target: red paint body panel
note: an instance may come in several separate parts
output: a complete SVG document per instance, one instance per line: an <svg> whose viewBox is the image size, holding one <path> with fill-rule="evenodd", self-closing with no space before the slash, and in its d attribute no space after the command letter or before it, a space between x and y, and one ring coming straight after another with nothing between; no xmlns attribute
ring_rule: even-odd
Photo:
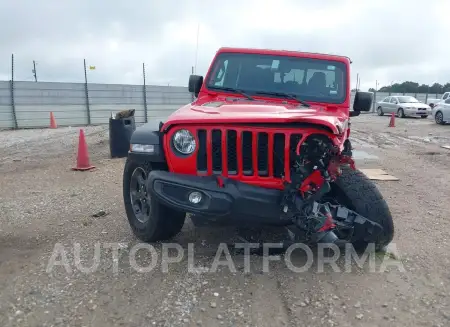
<svg viewBox="0 0 450 327"><path fill-rule="evenodd" d="M291 128L286 128L268 129L263 127L245 126L228 126L209 124L207 125L178 125L177 128L170 129L164 137L164 149L169 169L169 171L182 174L209 176L213 174L212 167L212 146L211 142L207 142L207 172L203 174L197 173L197 158L199 147L189 156L182 157L174 153L170 144L170 140L175 132L180 129L187 129L195 136L196 142L199 145L199 140L197 136L197 129L201 128L207 131L208 135L211 135L213 129L222 131L231 130L236 131L238 136L245 131L252 131L254 135L259 132L264 132L269 134L269 144L273 144L273 135L276 133L284 134L286 141L289 140L290 135L301 133L302 137L300 144L311 134L320 134L327 135L338 146L342 143L342 139L328 132L321 131L314 128L301 129ZM257 175L257 155L256 150L252 151L254 175L250 176L246 176L242 174L242 149L238 145L237 149L238 175L230 175L222 172L222 176L242 181L248 184L275 189L283 189L283 180L290 181L290 172L289 161L285 159L285 175L284 179L272 177L270 167L273 163L271 152L269 154L269 176L263 177ZM284 152L285 158L289 158L289 142L285 142ZM222 156L222 163L223 171L227 170L226 156ZM253 149L257 149L256 137L252 137ZM307 180L317 182L316 175ZM224 138L221 138L222 147L226 148ZM309 190L305 187L304 192ZM237 143L240 143L239 137Z"/></svg>
<svg viewBox="0 0 450 327"><path fill-rule="evenodd" d="M164 150L170 171L183 174L197 175L197 161L198 147L192 155L182 157L175 154L170 143L172 135L179 129L187 129L194 135L198 145L197 129L205 129L210 141L213 129L222 131L233 130L237 132L237 145L242 143L242 131L250 131L255 136L259 132L268 132L268 149L274 146L274 133L284 133L287 141L292 134L302 134L302 140L297 147L297 152L306 137L314 133L326 134L341 151L350 132L349 127L350 89L350 59L340 56L279 50L244 49L234 48L221 48L217 53L205 77L205 81L209 80L217 56L223 52L265 54L298 57L337 61L344 63L347 68L347 94L343 103L337 104L310 102L311 107L300 107L297 101L267 96L252 96L257 101L245 100L242 95L225 92L212 91L206 88L206 83L202 84L197 100L180 108L170 116L161 129L164 133ZM283 180L272 176L262 177L256 175L252 176L244 176L242 164L243 150L238 145L237 150L237 158L238 174L227 176L227 156L222 156L222 166L223 176L239 180L246 183L268 188L283 189ZM212 159L213 150L211 142L206 144L207 169L204 174L209 175L213 174ZM305 128L279 127L284 125L294 123L305 123L312 127ZM289 180L289 160L284 161L285 180ZM285 142L284 157L288 158L290 149L289 142ZM253 137L253 158L256 158L257 138ZM272 156L270 151L268 158L269 173L274 164ZM221 142L223 150L227 148L227 139L222 137ZM253 171L258 172L257 160L253 160ZM251 126L256 123L263 124L269 127ZM208 106L208 102L220 102L220 105L212 104ZM277 124L277 127L270 128L270 124ZM239 97L238 101L232 100ZM324 131L323 127L330 131Z"/></svg>
<svg viewBox="0 0 450 327"><path fill-rule="evenodd" d="M335 105L331 108L324 104L314 104L309 108L298 108L298 103L294 100L285 101L284 99L280 99L257 97L253 97L256 99L265 99L268 103L249 101L241 101L237 102L229 101L229 95L217 94L214 95L206 94L198 98L196 102L184 106L176 111L170 116L168 121L164 124L163 129L167 128L173 125L188 124L208 124L220 122L224 124L241 123L284 123L303 122L325 126L331 129L334 133L338 134L339 132L336 125L341 124L348 119L348 109L339 108ZM220 101L226 103L218 107L201 106L210 101ZM283 105L283 101L288 103Z"/></svg>

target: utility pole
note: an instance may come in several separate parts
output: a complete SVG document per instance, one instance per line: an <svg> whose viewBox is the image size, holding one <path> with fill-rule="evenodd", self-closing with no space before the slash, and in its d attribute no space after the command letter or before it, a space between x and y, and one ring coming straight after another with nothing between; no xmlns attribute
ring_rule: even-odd
<svg viewBox="0 0 450 327"><path fill-rule="evenodd" d="M35 80L36 83L37 81L37 76L36 67L36 63L34 59L33 61L33 70L32 70Z"/></svg>

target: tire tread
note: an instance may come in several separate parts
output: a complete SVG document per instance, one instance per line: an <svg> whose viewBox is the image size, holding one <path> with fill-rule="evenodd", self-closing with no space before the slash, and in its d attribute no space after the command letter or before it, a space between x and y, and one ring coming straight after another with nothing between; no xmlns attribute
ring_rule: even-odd
<svg viewBox="0 0 450 327"><path fill-rule="evenodd" d="M348 205L350 209L354 210L365 217L378 223L383 227L384 233L375 241L377 250L382 248L391 242L394 236L394 228L393 219L388 205L376 185L364 174L360 171L344 167L342 175L336 180L336 184L340 190L344 193L347 201L346 205Z"/></svg>
<svg viewBox="0 0 450 327"><path fill-rule="evenodd" d="M184 212L176 211L159 203L156 199L151 198L151 217L153 224L143 224L135 219L134 214L129 197L129 188L130 178L135 168L142 166L147 173L152 170L151 164L147 163L143 165L140 165L127 158L124 169L123 176L123 196L126 214L131 228L134 234L143 242L155 242L167 240L173 238L180 232L184 224L186 215Z"/></svg>

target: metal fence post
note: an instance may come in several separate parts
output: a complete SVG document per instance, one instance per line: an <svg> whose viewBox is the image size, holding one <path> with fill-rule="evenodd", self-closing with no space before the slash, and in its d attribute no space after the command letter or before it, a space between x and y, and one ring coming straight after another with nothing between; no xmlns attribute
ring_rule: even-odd
<svg viewBox="0 0 450 327"><path fill-rule="evenodd" d="M372 108L372 112L375 112L375 110L377 99L377 92L375 89L374 96L373 104Z"/></svg>
<svg viewBox="0 0 450 327"><path fill-rule="evenodd" d="M87 115L88 121L88 125L91 125L91 123L90 107L89 100L88 85L87 78L86 61L84 58L84 68L85 82L85 86L86 104Z"/></svg>
<svg viewBox="0 0 450 327"><path fill-rule="evenodd" d="M148 121L147 113L148 111L147 106L147 102L146 85L146 76L145 67L145 63L143 63L143 93L144 107L145 123L149 122Z"/></svg>
<svg viewBox="0 0 450 327"><path fill-rule="evenodd" d="M18 129L18 124L16 114L15 102L14 91L14 56L12 53L11 69L12 75L10 83L11 99L12 114L14 125L14 129Z"/></svg>

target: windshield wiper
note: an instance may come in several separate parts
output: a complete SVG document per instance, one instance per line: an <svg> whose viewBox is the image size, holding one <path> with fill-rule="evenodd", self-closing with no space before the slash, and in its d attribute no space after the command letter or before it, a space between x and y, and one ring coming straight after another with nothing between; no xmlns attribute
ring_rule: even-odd
<svg viewBox="0 0 450 327"><path fill-rule="evenodd" d="M307 107L310 107L310 104L298 98L296 95L292 94L285 93L279 92L261 91L257 91L259 92L255 92L256 94L269 95L278 96L287 98L292 99L297 101L303 105Z"/></svg>
<svg viewBox="0 0 450 327"><path fill-rule="evenodd" d="M255 99L251 97L251 96L247 94L243 91L238 89L236 89L229 87L224 87L208 86L209 89L220 90L232 92L237 93L245 97L249 100L250 100L254 101Z"/></svg>

